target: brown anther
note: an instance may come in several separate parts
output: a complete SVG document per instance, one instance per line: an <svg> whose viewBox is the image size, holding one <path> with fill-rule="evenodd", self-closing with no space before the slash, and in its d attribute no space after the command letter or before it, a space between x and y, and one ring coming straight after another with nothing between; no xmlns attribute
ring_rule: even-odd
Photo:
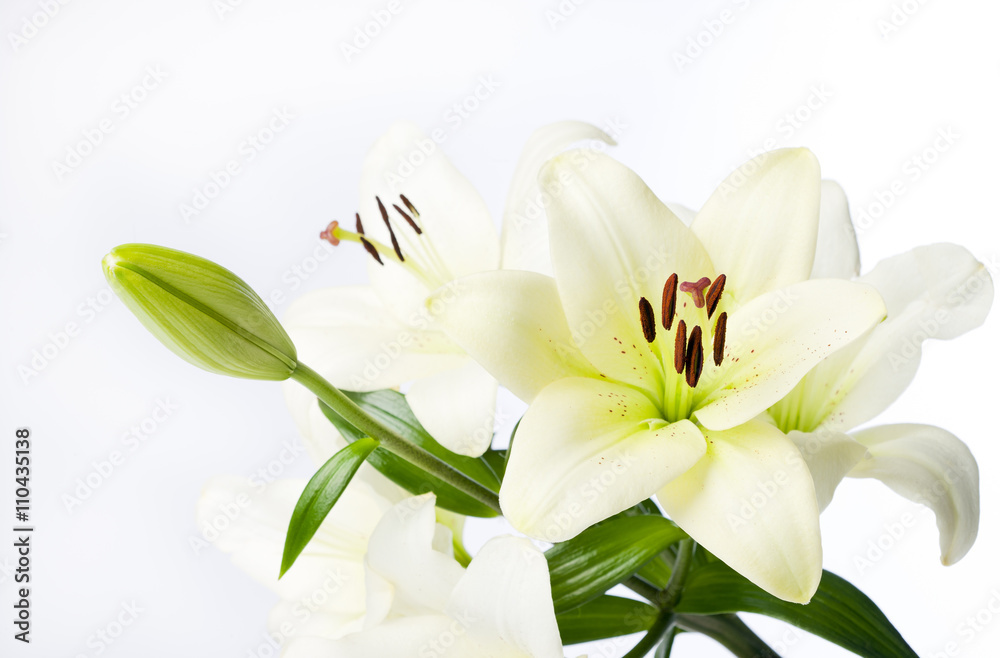
<svg viewBox="0 0 1000 658"><path fill-rule="evenodd" d="M684 282L680 284L680 291L691 294L696 307L703 308L705 304L704 289L711 285L711 280L707 277L703 277L695 282Z"/></svg>
<svg viewBox="0 0 1000 658"><path fill-rule="evenodd" d="M340 240L335 233L339 225L339 221L333 220L324 231L320 233L320 238L329 242L334 246L339 246Z"/></svg>
<svg viewBox="0 0 1000 658"><path fill-rule="evenodd" d="M384 265L384 264L376 248L364 237L360 235L360 240L362 244L366 250L380 265Z"/></svg>
<svg viewBox="0 0 1000 658"><path fill-rule="evenodd" d="M676 310L676 298L678 282L678 277L676 273L668 277L663 290L661 310L661 321L664 328L669 331L671 329Z"/></svg>
<svg viewBox="0 0 1000 658"><path fill-rule="evenodd" d="M643 296L639 302L639 310L642 329L647 343L651 343L655 340L656 328L654 314L650 302Z"/></svg>
<svg viewBox="0 0 1000 658"><path fill-rule="evenodd" d="M714 362L716 366L720 366L723 362L725 342L725 336L727 324L727 312L722 312L719 316L716 323L714 332L713 353Z"/></svg>
<svg viewBox="0 0 1000 658"><path fill-rule="evenodd" d="M720 274L711 285L708 290L705 297L707 308L707 313L709 320L716 310L725 286L726 278L725 274Z"/></svg>
<svg viewBox="0 0 1000 658"><path fill-rule="evenodd" d="M420 214L417 210L404 194L400 194L400 198L403 203L413 216L419 218Z"/></svg>
<svg viewBox="0 0 1000 658"><path fill-rule="evenodd" d="M687 384L692 388L696 387L702 371L704 363L704 354L702 342L702 330L700 326L695 326L692 330L689 342L685 361L686 377Z"/></svg>
<svg viewBox="0 0 1000 658"><path fill-rule="evenodd" d="M402 253L388 216L388 212L378 196L375 197L383 220L389 232L391 243L397 257L401 262L405 262L405 259Z"/></svg>
<svg viewBox="0 0 1000 658"><path fill-rule="evenodd" d="M356 232L360 235L365 235L365 233L359 213L356 213Z"/></svg>
<svg viewBox="0 0 1000 658"><path fill-rule="evenodd" d="M405 220L418 236L422 234L422 230L416 223L411 216L401 209L398 205L394 204L393 207Z"/></svg>
<svg viewBox="0 0 1000 658"><path fill-rule="evenodd" d="M679 374L683 373L685 365L687 337L686 324L683 319L679 321L677 331L675 336L674 355L674 366L677 373Z"/></svg>

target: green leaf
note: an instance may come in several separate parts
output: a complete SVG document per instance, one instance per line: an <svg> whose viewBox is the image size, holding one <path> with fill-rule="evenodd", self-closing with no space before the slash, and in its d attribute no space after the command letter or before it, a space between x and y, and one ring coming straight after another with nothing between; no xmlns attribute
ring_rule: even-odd
<svg viewBox="0 0 1000 658"><path fill-rule="evenodd" d="M568 645L604 639L649 630L658 615L657 608L641 601L608 595L603 595L569 611L557 615L557 621L563 644Z"/></svg>
<svg viewBox="0 0 1000 658"><path fill-rule="evenodd" d="M348 445L331 457L314 475L307 484L294 509L286 536L279 578L287 572L312 538L348 485L360 466L378 446L377 442L370 438L365 438Z"/></svg>
<svg viewBox="0 0 1000 658"><path fill-rule="evenodd" d="M660 516L620 516L590 528L571 540L553 546L546 554L550 572L553 599L557 614L580 605L596 597L632 575L669 545L686 537L685 533L672 522Z"/></svg>
<svg viewBox="0 0 1000 658"><path fill-rule="evenodd" d="M824 571L818 591L809 604L803 605L783 601L761 590L721 562L712 562L692 572L688 577L682 598L676 609L677 613L689 613L702 615L744 612L764 614L787 622L867 658L917 658L917 654L909 646L877 606L863 593L844 579Z"/></svg>
<svg viewBox="0 0 1000 658"><path fill-rule="evenodd" d="M463 515L488 518L498 516L493 509L444 481L383 448L379 447L368 457L368 463L391 480L412 494L417 495L429 492L435 493L437 506ZM419 432L413 429L398 433L425 449L431 445L450 456L445 461L456 468L461 464L478 472L478 467L469 465L471 462L482 466L489 475L478 474L485 479L497 480L480 460L453 454L442 447L421 428L407 405L406 409L413 423L410 427L420 428ZM385 409L373 405L372 397L377 393L389 393L402 397L393 391L380 391L370 394L344 392L366 411L397 431L409 422L393 415ZM324 414L334 425L347 441L353 442L368 438L322 402L320 407ZM392 395L384 395L373 398L383 403L390 405L392 409L405 415Z"/></svg>

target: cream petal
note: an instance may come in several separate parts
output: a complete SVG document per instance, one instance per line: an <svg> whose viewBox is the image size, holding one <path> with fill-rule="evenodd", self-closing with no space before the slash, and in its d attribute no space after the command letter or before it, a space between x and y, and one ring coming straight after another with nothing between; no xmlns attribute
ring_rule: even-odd
<svg viewBox="0 0 1000 658"><path fill-rule="evenodd" d="M810 278L830 278L853 279L860 274L860 254L846 196L840 185L830 180L823 180L821 186L818 234L815 257Z"/></svg>
<svg viewBox="0 0 1000 658"><path fill-rule="evenodd" d="M937 244L917 248L881 262L860 280L877 288L886 301L888 316L854 351L839 355L820 365L809 377L817 380L811 388L817 396L802 401L816 411L818 421L843 430L853 428L875 417L889 406L906 388L915 376L919 365L922 342L928 338L951 339L981 325L988 314L993 298L993 285L989 271L966 248L950 244Z"/></svg>
<svg viewBox="0 0 1000 658"><path fill-rule="evenodd" d="M411 380L462 365L466 357L442 332L412 328L397 321L368 286L354 286L323 289L306 294L291 305L284 318L284 325L296 345L300 359L339 388L355 391L368 391L394 387Z"/></svg>
<svg viewBox="0 0 1000 658"><path fill-rule="evenodd" d="M634 172L607 156L585 151L572 151L554 158L542 171L542 185L552 198L548 213L553 262L559 291L572 337L588 360L608 377L640 387L655 395L663 395L663 370L658 353L673 346L662 328L656 342L650 344L645 340L639 313L640 298L645 298L659 314L664 283L673 272L683 281L696 281L704 276L715 277L711 261L694 234L663 204Z"/></svg>
<svg viewBox="0 0 1000 658"><path fill-rule="evenodd" d="M721 366L708 365L698 389L700 398L695 416L706 427L719 430L733 427L756 416L778 401L794 388L801 378L826 357L865 333L885 316L885 307L880 296L871 286L838 280L826 279L806 281L760 296L733 312L729 317L724 358Z"/></svg>
<svg viewBox="0 0 1000 658"><path fill-rule="evenodd" d="M591 525L642 501L697 462L705 452L705 439L690 420L667 424L660 412L643 393L625 385L588 378L567 378L555 382L538 394L519 424L499 496L504 514L515 528L533 537L552 542L567 540Z"/></svg>
<svg viewBox="0 0 1000 658"><path fill-rule="evenodd" d="M462 658L483 654L471 653L458 653L462 651L474 651L478 648L464 634L454 632L462 630L453 619L444 615L422 615L389 620L376 627L335 640L312 637L294 638L281 653L282 658L415 658L422 651L437 658Z"/></svg>
<svg viewBox="0 0 1000 658"><path fill-rule="evenodd" d="M980 510L978 465L969 448L959 439L943 429L930 425L900 424L880 426L860 431L854 434L857 441L868 448L871 457L862 461L849 473L849 477L878 479L900 495L930 508L936 516L940 536L941 562L946 565L953 564L966 555L978 535Z"/></svg>
<svg viewBox="0 0 1000 658"><path fill-rule="evenodd" d="M458 454L475 457L482 455L490 446L492 440L496 411L497 381L473 360L467 358L466 365L415 381L407 393L406 398L414 414L426 430L447 449Z"/></svg>
<svg viewBox="0 0 1000 658"><path fill-rule="evenodd" d="M697 216L697 211L689 208L681 204L670 202L666 202L667 207L671 210L677 218L681 220L685 225L690 227Z"/></svg>
<svg viewBox="0 0 1000 658"><path fill-rule="evenodd" d="M706 456L685 474L666 485L657 496L666 513L695 540L738 572L771 594L785 600L800 603L808 602L817 589L822 571L819 514L812 477L806 464L795 445L779 430L766 422L752 421L744 425L722 432L705 431L708 444Z"/></svg>
<svg viewBox="0 0 1000 658"><path fill-rule="evenodd" d="M851 469L867 456L867 449L851 437L843 433L821 429L808 433L797 431L788 432L788 436L799 450L809 469L813 480L820 512L826 509L832 500L836 488Z"/></svg>
<svg viewBox="0 0 1000 658"><path fill-rule="evenodd" d="M805 148L777 150L761 154L740 166L715 191L699 212L691 227L708 251L717 271L727 275L726 288L742 303L768 291L788 286L808 278L813 265L818 229L820 201L820 184L819 165L814 155Z"/></svg>
<svg viewBox="0 0 1000 658"><path fill-rule="evenodd" d="M529 402L546 386L555 380L571 376L597 376L597 372L575 345L569 331L554 279L531 272L500 271L471 275L435 292L428 303L443 330L472 357L518 397Z"/></svg>
<svg viewBox="0 0 1000 658"><path fill-rule="evenodd" d="M516 649L522 655L534 658L563 658L562 645L554 611L548 567L544 554L527 539L501 535L492 539L477 553L453 592L447 607L448 615L461 623L470 635L496 640L489 643Z"/></svg>
<svg viewBox="0 0 1000 658"><path fill-rule="evenodd" d="M522 152L513 176L503 217L501 238L502 250L502 267L506 269L534 271L551 276L553 272L549 250L548 226L545 220L545 203L538 181L539 170L545 162L574 144L586 140L598 141L614 146L614 140L603 131L593 125L579 121L563 121L544 126L535 131L529 138Z"/></svg>

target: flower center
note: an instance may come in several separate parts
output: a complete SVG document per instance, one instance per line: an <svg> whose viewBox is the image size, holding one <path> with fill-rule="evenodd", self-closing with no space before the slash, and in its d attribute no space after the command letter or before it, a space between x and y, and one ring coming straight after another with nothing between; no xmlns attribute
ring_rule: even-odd
<svg viewBox="0 0 1000 658"><path fill-rule="evenodd" d="M425 239L423 230L417 222L421 215L408 198L401 194L399 198L406 210L395 204L391 205L399 217L390 214L382 200L376 196L381 218L388 232L391 248L366 234L359 212L355 214L355 232L347 230L334 219L321 234L320 238L336 246L343 240L359 243L378 264L384 266L387 261L394 262L408 271L430 289L434 289L451 279L446 265L429 241ZM400 226L400 217L404 222Z"/></svg>

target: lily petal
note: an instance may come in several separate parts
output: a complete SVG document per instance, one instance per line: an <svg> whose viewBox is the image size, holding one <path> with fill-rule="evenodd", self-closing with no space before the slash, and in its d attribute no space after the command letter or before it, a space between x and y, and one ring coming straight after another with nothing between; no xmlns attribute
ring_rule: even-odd
<svg viewBox="0 0 1000 658"><path fill-rule="evenodd" d="M855 232L851 219L846 195L840 185L830 180L823 180L821 186L819 224L815 257L810 278L827 278L854 279L860 272L860 254Z"/></svg>
<svg viewBox="0 0 1000 658"><path fill-rule="evenodd" d="M708 447L705 457L685 474L666 485L657 495L666 513L695 540L734 569L769 593L787 601L807 603L817 589L822 571L819 514L812 477L806 464L795 445L778 429L766 422L753 421L723 432L705 431Z"/></svg>
<svg viewBox="0 0 1000 658"><path fill-rule="evenodd" d="M537 396L518 426L500 493L500 504L511 525L530 536L552 542L567 540L599 521L641 502L697 462L705 452L705 439L690 420L667 424L659 411L645 395L626 385L589 378L568 378L554 382Z"/></svg>
<svg viewBox="0 0 1000 658"><path fill-rule="evenodd" d="M589 151L572 151L552 160L542 171L542 183L553 199L548 211L553 260L559 292L573 339L590 362L606 375L659 395L663 389L663 370L658 354L659 344L648 344L639 320L640 297L659 306L664 284L671 273L677 273L681 281L696 281L704 276L715 277L707 252L691 231L662 203L636 174L612 158Z"/></svg>
<svg viewBox="0 0 1000 658"><path fill-rule="evenodd" d="M428 307L434 310L439 326L471 356L520 399L529 402L547 385L561 378L573 376L598 376L597 372L573 342L554 279L530 272L501 271L481 273L466 277L436 291L428 300Z"/></svg>
<svg viewBox="0 0 1000 658"><path fill-rule="evenodd" d="M371 288L364 286L351 286L321 289L304 295L290 306L284 318L284 325L295 343L301 360L338 387L354 391L369 391L398 386L404 382L463 365L466 357L442 332L414 329L395 319Z"/></svg>
<svg viewBox="0 0 1000 658"><path fill-rule="evenodd" d="M951 244L937 244L918 248L880 262L874 270L859 280L878 289L886 301L888 315L854 351L835 355L808 376L816 379L816 385L810 387L818 397L803 402L821 414L817 421L845 430L867 422L887 408L908 386L918 371L922 342L928 338L951 339L979 326L984 322L993 300L993 284L989 271L965 248Z"/></svg>
<svg viewBox="0 0 1000 658"><path fill-rule="evenodd" d="M900 495L930 508L936 516L940 536L941 562L946 565L954 564L968 552L977 537L980 513L978 465L968 447L954 435L938 427L913 424L901 424L876 427L858 432L853 436L870 451L871 457L861 462L849 473L849 477L878 479Z"/></svg>
<svg viewBox="0 0 1000 658"><path fill-rule="evenodd" d="M523 149L512 179L503 216L501 239L502 249L502 268L508 269L533 271L551 276L553 272L549 250L548 227L545 220L544 198L538 183L538 173L544 163L577 142L592 140L615 146L615 141L603 131L593 125L579 121L562 121L538 128L529 138Z"/></svg>
<svg viewBox="0 0 1000 658"><path fill-rule="evenodd" d="M846 434L821 429L814 432L791 431L788 436L799 450L808 466L814 482L819 511L825 510L832 500L836 488L843 479L867 454L867 449L853 438Z"/></svg>
<svg viewBox="0 0 1000 658"><path fill-rule="evenodd" d="M497 381L472 359L467 359L466 365L415 381L407 393L406 398L416 417L427 431L442 445L449 450L458 454L475 457L482 455L489 447L492 441L496 411Z"/></svg>
<svg viewBox="0 0 1000 658"><path fill-rule="evenodd" d="M426 655L433 655L440 658L465 658L469 656L486 655L478 652L479 646L460 632L461 628L452 618L444 615L420 615L389 620L374 628L351 634L336 641L317 637L297 637L287 644L282 653L282 658L414 658L422 648ZM507 658L500 653L500 658Z"/></svg>
<svg viewBox="0 0 1000 658"><path fill-rule="evenodd" d="M691 227L708 251L717 271L727 275L727 288L739 301L744 302L769 291L788 286L808 278L813 265L818 229L820 201L820 178L818 161L810 151L800 148L775 150L760 155L742 165L719 186L702 208Z"/></svg>
<svg viewBox="0 0 1000 658"><path fill-rule="evenodd" d="M527 539L509 536L491 538L478 552L452 594L447 609L450 616L463 624L471 635L498 639L496 644L518 650L517 654L534 658L563 658L562 645L554 611L548 568L544 554Z"/></svg>
<svg viewBox="0 0 1000 658"><path fill-rule="evenodd" d="M795 285L757 297L731 314L728 324L725 359L721 367L707 370L698 394L704 395L694 416L706 427L717 430L728 429L753 418L784 397L809 371L826 357L870 330L885 314L885 306L875 289L870 286L839 280L806 280Z"/></svg>

